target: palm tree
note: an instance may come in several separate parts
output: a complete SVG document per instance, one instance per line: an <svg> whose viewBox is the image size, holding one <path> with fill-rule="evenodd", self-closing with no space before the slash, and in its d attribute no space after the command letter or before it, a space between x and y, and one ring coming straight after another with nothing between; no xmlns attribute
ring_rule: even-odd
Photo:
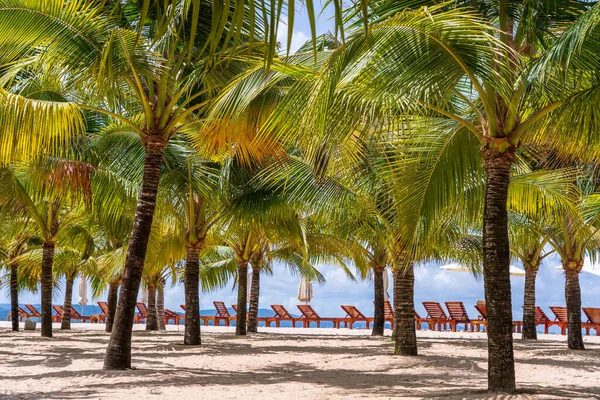
<svg viewBox="0 0 600 400"><path fill-rule="evenodd" d="M90 166L82 162L60 159L42 159L37 162L20 168L3 168L0 172L0 184L3 192L0 201L4 204L19 210L32 220L37 229L37 233L43 241L41 277L42 317L42 337L52 337L52 300L53 266L56 242L59 234L81 221L84 217L79 211L77 204L82 204L89 201L91 195L90 186Z"/></svg>

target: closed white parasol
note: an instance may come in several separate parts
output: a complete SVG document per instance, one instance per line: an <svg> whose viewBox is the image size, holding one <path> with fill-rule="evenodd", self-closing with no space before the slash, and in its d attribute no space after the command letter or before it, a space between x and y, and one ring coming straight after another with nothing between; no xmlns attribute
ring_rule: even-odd
<svg viewBox="0 0 600 400"><path fill-rule="evenodd" d="M87 283L85 278L83 274L80 274L80 280L78 288L79 296L78 301L77 303L82 306L82 314L84 314L84 306L88 304L87 291Z"/></svg>
<svg viewBox="0 0 600 400"><path fill-rule="evenodd" d="M303 277L300 282L297 299L302 302L306 303L310 302L313 296L313 292L312 283L308 281Z"/></svg>
<svg viewBox="0 0 600 400"><path fill-rule="evenodd" d="M387 301L388 301L390 297L388 293L389 283L388 271L386 268L383 272L383 280L384 296L384 300Z"/></svg>

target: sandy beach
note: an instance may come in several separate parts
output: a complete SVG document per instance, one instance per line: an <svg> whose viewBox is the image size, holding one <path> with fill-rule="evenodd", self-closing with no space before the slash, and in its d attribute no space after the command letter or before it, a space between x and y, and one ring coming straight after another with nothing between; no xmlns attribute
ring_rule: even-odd
<svg viewBox="0 0 600 400"><path fill-rule="evenodd" d="M285 399L397 398L410 399L443 398L454 399L472 398L481 399L587 399L600 397L600 337L585 337L587 351L573 352L566 349L566 337L557 335L544 335L536 342L515 341L516 370L519 393L514 396L494 396L486 393L486 342L484 334L419 331L420 357L394 357L393 346L389 338L371 338L367 330L279 328L262 328L260 333L241 338L234 335L234 327L203 327L201 347L190 348L182 346L182 327L169 326L167 332L136 331L133 340L133 363L136 369L122 372L101 371L108 335L101 331L104 325L74 324L72 333L56 331L53 339L40 338L39 331L11 333L6 321L0 324L1 365L0 370L0 399Z"/></svg>

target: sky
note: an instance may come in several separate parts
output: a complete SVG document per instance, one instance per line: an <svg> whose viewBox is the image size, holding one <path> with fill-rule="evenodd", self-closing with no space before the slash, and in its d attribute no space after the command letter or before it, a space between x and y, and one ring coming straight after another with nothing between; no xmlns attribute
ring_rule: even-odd
<svg viewBox="0 0 600 400"><path fill-rule="evenodd" d="M475 278L472 274L442 270L439 264L431 263L415 267L415 298L416 310L424 317L426 313L422 305L422 301L463 301L470 316L476 319L477 313L473 306L477 301L484 298L482 278ZM366 315L373 315L373 283L368 281L353 281L338 267L325 265L320 268L327 281L323 286L314 285L314 296L311 304L321 316L345 316L339 305L354 305ZM297 312L297 292L300 278L289 273L286 267L275 264L273 276L261 276L261 285L260 308L269 308L269 304L282 304L292 313ZM564 273L554 268L561 263L556 255L544 259L537 278L536 286L537 304L542 306L550 316L549 305L565 305L564 292ZM600 307L600 276L584 272L580 276L582 300L582 306ZM310 38L310 28L305 14L300 9L300 14L296 15L291 47L291 52L295 51ZM223 301L229 306L236 303L236 294L231 285L225 289L201 294L201 309L213 309L212 302L216 300ZM512 291L513 319L518 320L522 319L524 277L511 277ZM165 295L166 308L181 311L179 305L184 303L183 284L167 288ZM319 34L332 30L331 9L319 17L316 28ZM40 304L39 294L22 293L20 303ZM284 46L287 42L287 28L283 22L280 26L278 39ZM0 302L6 303L10 302L8 289L4 289L0 294ZM54 300L57 304L62 304L62 291L55 295ZM74 288L74 303L78 298L78 280ZM388 292L392 295L392 282L390 274L390 288ZM106 295L93 301L106 299ZM518 262L513 264L522 267Z"/></svg>

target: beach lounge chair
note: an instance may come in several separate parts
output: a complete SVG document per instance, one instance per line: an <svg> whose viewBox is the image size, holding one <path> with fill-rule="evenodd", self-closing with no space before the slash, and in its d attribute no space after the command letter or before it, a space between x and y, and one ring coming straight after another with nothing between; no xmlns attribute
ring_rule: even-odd
<svg viewBox="0 0 600 400"><path fill-rule="evenodd" d="M429 321L425 318L421 317L417 312L418 311L414 310L414 317L417 331L422 329L422 324L426 321L429 325Z"/></svg>
<svg viewBox="0 0 600 400"><path fill-rule="evenodd" d="M315 310L309 305L296 305L302 314L301 318L297 320L302 321L304 329L310 327L310 322L315 322L318 329L320 326L320 322L325 321L333 322L334 328L339 328L339 318L321 317L317 314Z"/></svg>
<svg viewBox="0 0 600 400"><path fill-rule="evenodd" d="M431 321L432 330L435 330L437 325L437 330L441 332L443 324L445 330L450 322L444 310L441 305L437 302L422 302L427 312L426 319Z"/></svg>
<svg viewBox="0 0 600 400"><path fill-rule="evenodd" d="M214 317L212 316L205 316L201 315L198 317L201 319L199 320L204 322L204 326L208 326L208 321L212 319L214 324ZM185 311L186 311L186 307L183 303L179 306ZM185 317L184 319L184 324L185 322Z"/></svg>
<svg viewBox="0 0 600 400"><path fill-rule="evenodd" d="M600 336L600 308L593 308L587 307L582 309L587 318L587 322L583 323L582 327L586 329L586 334L589 335L590 333L590 329L594 329L596 333L596 336Z"/></svg>
<svg viewBox="0 0 600 400"><path fill-rule="evenodd" d="M97 302L97 303L101 311L99 312L101 313L96 316L97 318L97 322L103 322L105 323L109 313L108 306L107 302L101 301Z"/></svg>
<svg viewBox="0 0 600 400"><path fill-rule="evenodd" d="M352 329L355 322L366 322L366 329L368 329L370 321L371 323L375 319L367 317L354 306L346 305L342 305L341 307L346 313L346 317L339 319L338 327L341 327L341 323L343 322L347 328Z"/></svg>
<svg viewBox="0 0 600 400"><path fill-rule="evenodd" d="M445 302L445 304L450 316L449 321L452 331L456 332L458 324L463 324L466 332L469 328L472 332L474 329L474 325L476 325L479 332L479 325L476 321L472 322L464 306L463 302L459 301L448 301L450 302Z"/></svg>
<svg viewBox="0 0 600 400"><path fill-rule="evenodd" d="M555 319L551 323L560 327L562 335L565 335L567 330L568 324L568 315L567 308L563 306L551 306L549 307L555 316Z"/></svg>
<svg viewBox="0 0 600 400"><path fill-rule="evenodd" d="M173 311L168 309L164 309L164 312L165 324L169 324L169 321L173 321L175 325L179 325L182 320L185 324L185 316L179 314Z"/></svg>
<svg viewBox="0 0 600 400"><path fill-rule="evenodd" d="M544 327L544 333L548 335L548 331L549 327L553 325L553 321L548 317L540 306L536 306L535 313L536 322L536 326L539 325L543 325Z"/></svg>
<svg viewBox="0 0 600 400"><path fill-rule="evenodd" d="M293 327L298 319L291 316L291 315L283 305L274 304L270 306L276 314L272 317L266 319L267 326L270 326L270 322L275 322L276 327L280 327L280 321L291 321Z"/></svg>
<svg viewBox="0 0 600 400"><path fill-rule="evenodd" d="M136 324L139 324L141 320L142 320L146 321L148 316L148 309L145 303L141 302L137 302L136 305L138 312L135 316L134 314L134 320Z"/></svg>
<svg viewBox="0 0 600 400"><path fill-rule="evenodd" d="M23 322L23 319L26 319L34 316L34 315L29 313L19 306L18 307L19 321ZM9 313L8 316L7 320L11 320L12 314L13 313Z"/></svg>
<svg viewBox="0 0 600 400"><path fill-rule="evenodd" d="M480 325L484 325L487 331L487 309L485 303L479 303L475 305L475 309L478 311L480 315L477 322L471 321ZM521 333L522 329L522 325L523 325L522 321L512 321L513 328L513 332ZM478 327L478 331L480 330Z"/></svg>
<svg viewBox="0 0 600 400"><path fill-rule="evenodd" d="M384 302L384 323L389 321L391 325L391 329L393 329L394 325L394 311L390 301L389 300Z"/></svg>
<svg viewBox="0 0 600 400"><path fill-rule="evenodd" d="M229 326L231 320L236 320L236 317L230 315L224 303L220 301L214 301L213 303L216 310L216 313L214 317L214 323L216 327L221 323L219 322L224 320L225 326Z"/></svg>
<svg viewBox="0 0 600 400"><path fill-rule="evenodd" d="M79 314L73 306L70 309L70 319L73 320L80 320L83 322L90 322L92 317L90 316L86 316ZM64 310L62 306L57 305L53 305L53 307L57 314L60 317L61 321L64 314Z"/></svg>
<svg viewBox="0 0 600 400"><path fill-rule="evenodd" d="M257 324L261 322L265 322L265 324L267 324L267 320L271 319L270 318L264 317L258 317L257 315ZM237 313L237 304L233 304L235 305L232 305L232 309ZM247 310L246 315L246 321L248 321L249 317L249 313ZM267 325L264 326L269 326Z"/></svg>
<svg viewBox="0 0 600 400"><path fill-rule="evenodd" d="M41 318L41 314L33 305L29 304L25 304L25 306L30 312L30 317L34 317ZM52 321L53 323L57 323L61 322L62 318L62 316L58 314L54 314L56 315L52 315Z"/></svg>

